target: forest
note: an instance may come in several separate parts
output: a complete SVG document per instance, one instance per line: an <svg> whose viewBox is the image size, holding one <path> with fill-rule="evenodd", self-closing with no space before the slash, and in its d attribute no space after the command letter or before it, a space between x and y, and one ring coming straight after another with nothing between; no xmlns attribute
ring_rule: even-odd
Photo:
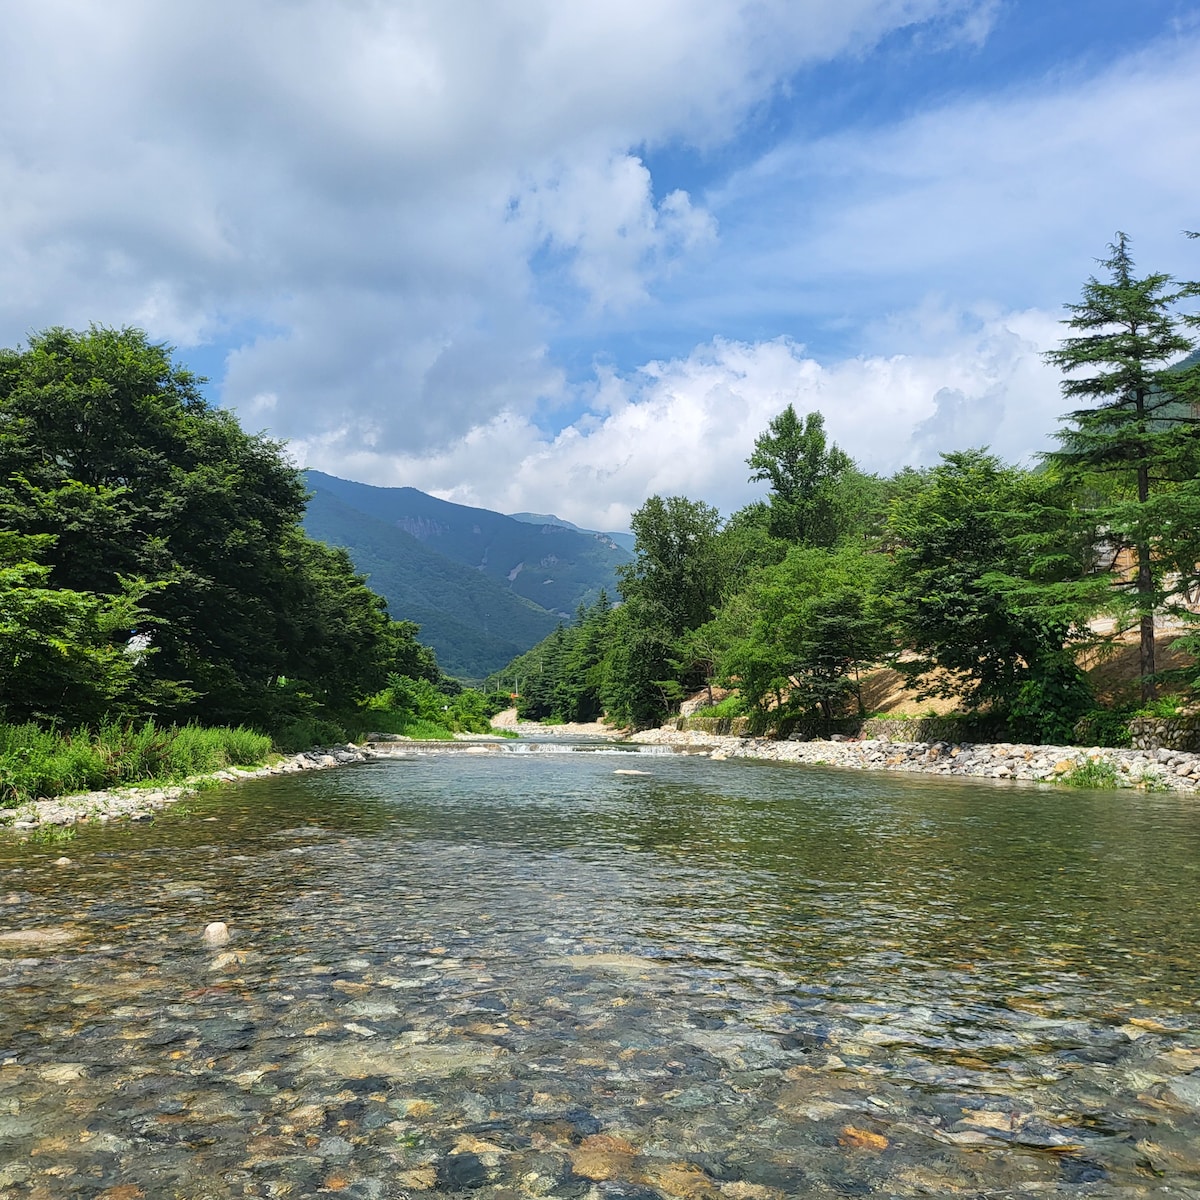
<svg viewBox="0 0 1200 1200"><path fill-rule="evenodd" d="M299 749L370 729L401 730L414 723L426 736L449 736L453 728L487 728L485 705L442 674L432 652L418 642L416 624L394 619L353 568L347 553L310 538L300 526L308 491L278 442L244 431L233 416L203 399L199 380L139 330L94 327L83 333L57 328L31 337L25 349L0 351L0 802L264 758L271 748Z"/></svg>
<svg viewBox="0 0 1200 1200"><path fill-rule="evenodd" d="M1121 638L1139 645L1140 706L1173 706L1200 690L1195 670L1157 662L1163 629L1192 657L1200 645L1200 362L1189 305L1200 286L1134 270L1128 239L1121 234L1069 312L1066 338L1048 357L1062 370L1066 413L1054 448L1032 467L1005 463L982 447L945 453L938 464L882 477L865 472L827 436L821 413L784 408L757 439L745 467L767 496L726 517L700 500L652 495L632 517L637 556L619 568L618 595L601 597L490 679L487 696L446 676L410 621L394 617L342 551L309 537L300 525L309 493L281 446L204 400L200 381L138 329L47 330L0 354L0 801L204 768L377 731L438 738L483 729L514 692L524 718L654 725L689 693L718 684L737 690L724 704L763 730L794 717L836 718L863 712L863 671L890 662L928 692L952 691L965 715L986 714L1025 741L1070 742L1081 720L1118 738L1127 712L1100 709L1080 662Z"/></svg>
<svg viewBox="0 0 1200 1200"><path fill-rule="evenodd" d="M1162 274L1137 275L1128 238L1120 235L1067 313L1065 338L1046 358L1060 369L1066 404L1054 447L1032 466L1008 464L983 447L944 452L938 464L882 477L865 472L827 436L821 413L785 408L758 437L747 461L750 480L767 484L767 497L725 517L702 500L652 495L632 517L637 559L620 570L619 597L606 596L491 678L490 683L519 693L519 713L528 720L587 721L605 714L617 725L655 725L689 694L716 684L737 689L715 711L748 715L760 731L800 716L830 719L863 713L862 673L889 662L926 695L951 694L966 720L985 713L1018 740L1070 744L1084 720L1089 741L1119 740L1132 712L1172 712L1200 688L1194 669L1163 670L1158 661L1164 626L1186 663L1200 645L1200 360L1189 306L1200 288ZM1131 640L1138 644L1138 699L1117 710L1100 707L1081 664Z"/></svg>

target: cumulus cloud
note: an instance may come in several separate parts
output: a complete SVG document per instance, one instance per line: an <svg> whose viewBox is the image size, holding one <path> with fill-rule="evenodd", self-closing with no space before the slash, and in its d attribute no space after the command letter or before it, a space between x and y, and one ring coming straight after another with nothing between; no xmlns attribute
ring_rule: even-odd
<svg viewBox="0 0 1200 1200"><path fill-rule="evenodd" d="M648 494L683 494L715 503L728 513L763 491L748 482L744 461L769 420L790 403L800 412L822 411L830 435L867 469L889 472L903 465L934 462L941 451L985 444L1011 460L1026 460L1047 446L1046 436L1060 410L1057 376L1040 358L1058 334L1054 317L1040 312L949 318L914 313L913 324L954 323L938 354L870 356L823 365L788 338L753 344L717 339L676 360L652 363L625 377L608 371L594 382L588 412L553 437L545 437L517 413L506 410L434 455L392 457L349 451L344 442L327 440L303 446L304 454L338 472L384 485L410 484L456 501L510 511L549 511L591 527L621 528Z"/></svg>
<svg viewBox="0 0 1200 1200"><path fill-rule="evenodd" d="M0 336L7 345L45 324L136 323L184 348L238 340L221 393L224 402L252 414L269 414L273 433L294 438L336 434L370 447L439 445L502 408L528 413L557 394L562 379L547 357L548 341L571 313L548 308L533 279L538 256L557 256L585 311L625 310L644 301L658 279L713 238L714 223L701 202L680 189L657 195L636 148L676 140L695 145L718 145L800 65L867 48L892 29L925 21L949 27L984 6L980 0L730 0L697 6L684 0L502 0L484 5L457 0L108 0L14 0L6 5L0 60Z"/></svg>
<svg viewBox="0 0 1200 1200"><path fill-rule="evenodd" d="M653 490L711 497L728 510L752 495L740 468L755 436L786 403L823 410L835 438L871 469L928 460L947 445L985 440L1012 458L1039 448L1059 409L1055 381L1037 355L1057 338L1053 308L1070 297L1116 227L1129 229L1141 262L1190 275L1172 231L1197 225L1192 181L1200 156L1195 113L1200 46L1190 32L1092 75L1079 72L814 139L791 133L719 187L665 185L650 172L657 150L682 145L716 157L811 65L862 55L898 29L916 30L924 48L983 44L998 13L997 0L650 0L441 0L9 0L0 64L0 343L50 324L135 323L187 350L224 347L218 397L315 466L380 483L411 484L498 508L554 511L585 524L618 524ZM638 355L606 356L606 337L634 339L669 309L673 333ZM584 383L593 345L602 363Z"/></svg>
<svg viewBox="0 0 1200 1200"><path fill-rule="evenodd" d="M676 258L715 240L716 225L710 213L695 207L686 191L676 189L655 204L650 173L640 160L630 155L617 155L603 163L588 162L573 164L545 181L531 185L516 206L514 217L529 227L531 238L568 257L568 275L587 296L592 308L624 308L648 298L649 279L664 273Z"/></svg>

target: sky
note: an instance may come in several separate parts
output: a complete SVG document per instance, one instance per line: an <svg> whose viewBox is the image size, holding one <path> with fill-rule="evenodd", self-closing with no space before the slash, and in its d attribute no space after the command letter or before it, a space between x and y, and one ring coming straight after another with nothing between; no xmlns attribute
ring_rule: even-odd
<svg viewBox="0 0 1200 1200"><path fill-rule="evenodd" d="M1047 447L1065 404L1043 354L1063 336L1062 317L1118 230L1128 233L1139 269L1200 279L1200 243L1181 236L1200 223L1200 3L1174 0L304 0L0 0L0 345L15 346L47 326L139 326L209 380L205 393L251 428L286 441L296 463L377 485L407 486L502 511L551 512L589 528L620 529L649 494L683 494L731 511L763 493L744 464L756 437L785 405L823 413L829 433L866 470L886 472L976 444L1023 463Z"/></svg>

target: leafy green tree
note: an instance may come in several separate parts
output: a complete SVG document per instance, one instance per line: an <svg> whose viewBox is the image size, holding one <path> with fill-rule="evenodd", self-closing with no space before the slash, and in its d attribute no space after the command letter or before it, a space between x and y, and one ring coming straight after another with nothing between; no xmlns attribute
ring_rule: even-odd
<svg viewBox="0 0 1200 1200"><path fill-rule="evenodd" d="M879 590L884 560L853 545L833 549L793 546L781 563L763 569L745 590L732 597L708 628L712 642L725 644L717 656L719 673L729 682L736 682L746 703L764 712L769 703L781 711L814 714L828 718L843 715L854 700L861 711L859 680L862 669L880 658L889 648L885 602Z"/></svg>
<svg viewBox="0 0 1200 1200"><path fill-rule="evenodd" d="M119 719L146 705L145 663L153 651L144 635L131 643L131 631L142 628L146 615L140 604L150 588L135 581L124 581L117 596L104 596L47 586L50 568L35 560L49 549L52 538L23 536L0 530L0 722L19 723L31 720L60 722L68 726L97 722L107 716Z"/></svg>
<svg viewBox="0 0 1200 1200"><path fill-rule="evenodd" d="M209 407L198 389L202 381L173 362L168 348L152 344L140 330L92 328L83 333L56 328L31 338L26 349L0 351L0 527L24 535L45 535L46 587L65 592L118 598L133 579L145 581L140 622L151 630L154 651L141 670L159 686L142 688L163 716L212 722L270 721L275 710L294 716L297 703L321 706L346 704L381 686L391 652L400 649L384 610L351 569L347 558L306 538L298 525L307 498L298 472L283 457L279 443L243 431L231 414Z"/></svg>
<svg viewBox="0 0 1200 1200"><path fill-rule="evenodd" d="M770 482L770 529L772 536L800 544L826 547L834 545L842 534L847 506L851 501L845 486L853 472L853 461L843 450L827 441L822 413L811 412L801 421L790 403L758 438L747 463L752 469L749 480Z"/></svg>
<svg viewBox="0 0 1200 1200"><path fill-rule="evenodd" d="M1009 467L982 449L942 455L943 462L928 473L927 486L891 510L890 535L896 547L888 588L903 641L919 655L903 667L916 676L938 666L951 674L930 691L961 696L969 708L987 705L1007 713L1019 699L1027 721L1061 735L1089 705L1088 693L1068 643L1086 636L1085 622L1096 607L1097 581L1085 579L1086 537L1073 541L1062 517L1069 507L1057 478ZM1037 717L1038 695L1044 696L1045 713Z"/></svg>
<svg viewBox="0 0 1200 1200"><path fill-rule="evenodd" d="M668 638L674 638L708 620L720 600L723 578L723 562L719 537L721 522L717 509L681 496L664 498L654 495L631 518L631 528L636 538L636 561L618 568L621 595L627 603L635 604L641 618L658 628Z"/></svg>
<svg viewBox="0 0 1200 1200"><path fill-rule="evenodd" d="M680 685L675 677L674 644L660 626L646 620L633 604L626 604L613 610L610 627L611 646L602 666L601 698L609 719L617 725L644 728L657 724L680 696Z"/></svg>
<svg viewBox="0 0 1200 1200"><path fill-rule="evenodd" d="M1195 577L1200 491L1196 476L1200 463L1200 363L1178 371L1174 361L1195 347L1185 330L1189 319L1178 311L1179 302L1200 295L1200 284L1178 282L1161 272L1136 277L1127 236L1120 232L1101 265L1109 272L1105 281L1090 277L1083 289L1081 303L1068 305L1068 327L1076 332L1046 358L1068 374L1061 387L1067 399L1093 402L1065 414L1066 427L1058 434L1061 448L1046 457L1067 477L1086 481L1108 476L1094 513L1112 550L1132 550L1134 577L1118 584L1128 592L1140 633L1140 668L1144 700L1155 696L1155 611Z"/></svg>

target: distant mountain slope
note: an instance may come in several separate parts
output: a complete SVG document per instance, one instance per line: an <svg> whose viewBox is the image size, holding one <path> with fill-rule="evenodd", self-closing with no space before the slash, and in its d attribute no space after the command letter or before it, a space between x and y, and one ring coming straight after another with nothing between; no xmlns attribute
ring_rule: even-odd
<svg viewBox="0 0 1200 1200"><path fill-rule="evenodd" d="M410 488L378 488L308 470L308 486L327 492L351 509L407 533L429 549L489 577L504 588L566 618L572 616L579 603L591 603L603 587L613 596L616 589L616 567L633 556L605 535L575 530L558 524L531 525L496 512L450 503Z"/></svg>
<svg viewBox="0 0 1200 1200"><path fill-rule="evenodd" d="M514 519L528 524L543 525L556 525L579 532L609 539L617 545L633 554L636 548L636 537L630 532L608 532L599 534L595 531L584 529L571 522L551 514L542 514L527 512L508 514Z"/></svg>
<svg viewBox="0 0 1200 1200"><path fill-rule="evenodd" d="M558 617L496 582L485 573L447 558L396 526L349 505L320 483L329 478L309 471L308 484L313 493L303 521L308 534L324 542L347 548L357 569L367 575L371 586L387 599L392 617L414 621L421 626L420 640L434 648L440 665L448 674L480 680L538 642L558 625Z"/></svg>

